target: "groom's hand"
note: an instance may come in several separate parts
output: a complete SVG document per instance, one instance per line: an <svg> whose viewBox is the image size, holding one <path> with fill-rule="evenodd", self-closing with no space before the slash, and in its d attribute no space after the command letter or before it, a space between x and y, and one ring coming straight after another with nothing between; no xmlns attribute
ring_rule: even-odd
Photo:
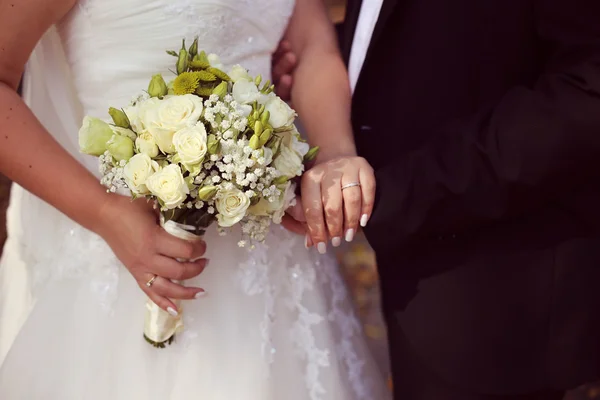
<svg viewBox="0 0 600 400"><path fill-rule="evenodd" d="M285 101L290 101L293 82L292 74L296 66L297 58L293 52L289 41L283 39L280 43L278 48L272 57L272 76L275 87L276 94Z"/></svg>

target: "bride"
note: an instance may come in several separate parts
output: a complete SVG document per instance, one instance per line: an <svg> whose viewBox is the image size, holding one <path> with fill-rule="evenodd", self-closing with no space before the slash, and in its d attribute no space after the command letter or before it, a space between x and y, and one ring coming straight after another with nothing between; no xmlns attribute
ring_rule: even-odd
<svg viewBox="0 0 600 400"><path fill-rule="evenodd" d="M203 243L192 244L168 235L158 225L150 205L106 192L98 182L96 161L78 153L77 132L83 115L105 116L107 105L126 105L155 72L168 75L172 59L164 51L198 35L202 49L219 54L224 65L243 64L255 75L269 76L271 55L284 33L301 59L295 77L294 99L312 144L321 146L318 171L302 187L317 194L322 187L325 204L308 205L327 210L323 218L336 246L344 236L350 241L360 221L368 216L372 181L370 167L356 155L349 122L349 90L345 71L321 0L225 0L0 0L0 170L15 182L9 212L9 234L0 269L0 398L8 400L202 399L219 400L324 400L387 399L387 388L367 350L334 258L327 253L325 239L310 237L318 251L306 251L304 239L276 226L264 245L251 252L238 248L235 232L223 237L209 230ZM166 349L154 349L143 340L142 331L146 295L166 310L175 307L170 299L185 299L185 331ZM360 186L342 192L341 186L360 175L364 205L360 207ZM24 89L25 105L15 91L27 62ZM178 264L174 258L199 259L195 262ZM185 288L168 279L187 279ZM151 288L145 283L157 275ZM358 198L358 206L347 197Z"/></svg>

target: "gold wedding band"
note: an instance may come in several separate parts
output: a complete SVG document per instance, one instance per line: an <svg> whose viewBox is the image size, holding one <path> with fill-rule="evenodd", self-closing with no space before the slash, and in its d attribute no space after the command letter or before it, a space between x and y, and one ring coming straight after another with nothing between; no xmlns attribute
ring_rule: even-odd
<svg viewBox="0 0 600 400"><path fill-rule="evenodd" d="M156 280L158 276L156 275L154 275L146 284L147 287L149 288L153 285Z"/></svg>
<svg viewBox="0 0 600 400"><path fill-rule="evenodd" d="M341 189L342 191L349 188L354 187L360 186L362 185L358 182L353 182L342 186Z"/></svg>

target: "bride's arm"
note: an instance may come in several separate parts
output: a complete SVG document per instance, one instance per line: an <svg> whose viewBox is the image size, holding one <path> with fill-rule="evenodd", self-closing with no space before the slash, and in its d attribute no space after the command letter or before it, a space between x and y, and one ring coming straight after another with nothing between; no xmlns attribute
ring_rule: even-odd
<svg viewBox="0 0 600 400"><path fill-rule="evenodd" d="M334 247L339 245L343 236L350 242L360 223L365 225L371 213L374 197L375 182L372 169L364 159L357 157L350 119L351 95L347 72L340 54L334 29L329 19L323 0L298 0L286 37L299 60L293 75L292 99L305 127L310 144L321 148L314 167L304 175L302 185L303 204L310 235L309 242L315 243L320 252L324 252L327 239L331 236ZM342 190L341 186L356 182L362 185Z"/></svg>
<svg viewBox="0 0 600 400"><path fill-rule="evenodd" d="M0 172L58 209L83 226L103 236L149 296L163 308L176 307L168 298L192 298L200 290L176 286L165 280L159 289L151 291L143 286L154 274L175 279L197 275L203 269L203 262L180 265L169 257L196 258L204 252L203 244L196 246L173 237L160 229L156 223L156 217L148 206L107 192L92 175L62 148L48 133L16 93L26 62L35 45L47 29L66 14L76 1L72 0L0 0Z"/></svg>

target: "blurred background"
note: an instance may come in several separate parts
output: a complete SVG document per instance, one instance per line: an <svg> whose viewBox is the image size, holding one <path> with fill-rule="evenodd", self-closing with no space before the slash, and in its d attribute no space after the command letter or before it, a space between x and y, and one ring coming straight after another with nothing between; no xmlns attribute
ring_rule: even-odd
<svg viewBox="0 0 600 400"><path fill-rule="evenodd" d="M375 356L384 371L389 371L387 360L385 329L379 311L379 293L375 257L364 237L360 236L352 244L343 246L338 253L338 258L347 281L349 289L355 299L357 312L363 322L365 332L369 340L370 345ZM0 246L6 238L5 219L5 213L9 198L10 188L10 183L4 176L0 175ZM591 385L572 392L566 397L569 400L600 399L600 385ZM329 8L331 17L334 22L339 23L343 21L345 6L345 0L325 0Z"/></svg>

